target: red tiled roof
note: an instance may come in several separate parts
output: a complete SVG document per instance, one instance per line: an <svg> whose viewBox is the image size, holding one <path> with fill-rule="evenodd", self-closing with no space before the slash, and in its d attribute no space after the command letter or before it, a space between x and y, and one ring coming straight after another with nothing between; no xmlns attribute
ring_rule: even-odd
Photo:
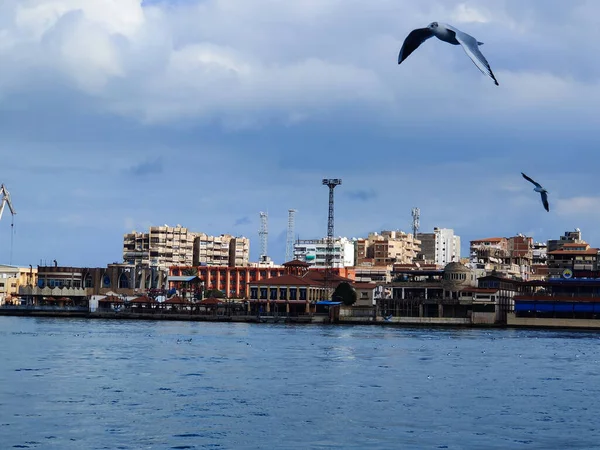
<svg viewBox="0 0 600 450"><path fill-rule="evenodd" d="M310 267L310 264L307 263L303 261L296 259L283 263L284 268L285 267L301 267L305 268L306 267Z"/></svg>
<svg viewBox="0 0 600 450"><path fill-rule="evenodd" d="M555 250L547 253L550 255L581 255L583 254L588 255L594 255L598 254L598 249L596 248L590 248L586 250Z"/></svg>
<svg viewBox="0 0 600 450"><path fill-rule="evenodd" d="M104 298L99 300L99 302L112 303L123 303L123 300L119 297L113 295L109 295Z"/></svg>
<svg viewBox="0 0 600 450"><path fill-rule="evenodd" d="M295 285L304 286L309 286L314 285L304 277L300 277L295 275L286 274L286 275L268 278L255 282L249 284L256 286L297 286Z"/></svg>
<svg viewBox="0 0 600 450"><path fill-rule="evenodd" d="M184 299L178 296L175 296L171 298L163 302L163 303L168 304L187 304L191 303L188 299Z"/></svg>
<svg viewBox="0 0 600 450"><path fill-rule="evenodd" d="M205 305L219 305L223 303L222 299L219 299L214 297L210 297L210 298L203 299L200 303L200 304Z"/></svg>
<svg viewBox="0 0 600 450"><path fill-rule="evenodd" d="M141 296L132 300L131 303L154 303L157 301L147 296Z"/></svg>

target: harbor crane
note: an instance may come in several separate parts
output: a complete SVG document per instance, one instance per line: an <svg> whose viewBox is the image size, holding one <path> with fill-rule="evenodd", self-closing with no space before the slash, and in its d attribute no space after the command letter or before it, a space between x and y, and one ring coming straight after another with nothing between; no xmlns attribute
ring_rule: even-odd
<svg viewBox="0 0 600 450"><path fill-rule="evenodd" d="M13 240L14 222L14 216L16 213L13 206L10 195L4 184L0 184L0 199L1 197L0 206L0 221L2 218L3 212L7 203L12 216L11 229L11 238L10 259L10 263L12 263Z"/></svg>

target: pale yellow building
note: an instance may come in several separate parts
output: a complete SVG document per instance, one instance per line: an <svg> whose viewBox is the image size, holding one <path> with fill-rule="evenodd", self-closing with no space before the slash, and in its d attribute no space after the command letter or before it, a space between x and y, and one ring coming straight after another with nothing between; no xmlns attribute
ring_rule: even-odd
<svg viewBox="0 0 600 450"><path fill-rule="evenodd" d="M0 305L11 302L15 300L19 291L19 287L26 286L34 286L37 282L37 268L21 267L9 265L0 265Z"/></svg>
<svg viewBox="0 0 600 450"><path fill-rule="evenodd" d="M401 264L411 264L421 251L420 244L422 243L411 234L400 231L382 231L381 234L375 233L370 233L367 239L361 239L356 242L356 266L364 266L368 265L377 266L388 266L396 263Z"/></svg>

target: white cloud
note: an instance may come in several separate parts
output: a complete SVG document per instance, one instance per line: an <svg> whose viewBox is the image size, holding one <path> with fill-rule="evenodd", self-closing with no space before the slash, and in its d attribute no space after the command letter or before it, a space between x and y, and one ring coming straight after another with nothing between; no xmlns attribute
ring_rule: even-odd
<svg viewBox="0 0 600 450"><path fill-rule="evenodd" d="M577 218L594 217L600 217L600 197L580 196L556 200L556 212L559 216Z"/></svg>
<svg viewBox="0 0 600 450"><path fill-rule="evenodd" d="M487 12L477 8L468 5L464 3L459 3L455 8L451 15L452 20L457 22L464 23L470 23L474 22L481 23L486 23L490 21L489 17Z"/></svg>
<svg viewBox="0 0 600 450"><path fill-rule="evenodd" d="M141 7L141 0L9 0L2 8L4 26L0 26L0 55L9 63L7 72L0 76L0 95L30 85L48 83L50 73L58 73L76 89L98 99L103 110L129 116L148 122L171 122L181 118L220 119L230 128L253 126L273 119L285 124L317 118L325 112L343 110L350 106L378 114L383 121L397 121L415 113L444 115L451 106L460 103L466 106L461 114L471 118L487 111L509 119L544 105L577 105L585 90L586 106L592 108L600 95L598 84L585 85L550 71L559 55L546 56L553 63L535 71L520 62L514 46L523 46L540 28L524 28L520 34L503 36L514 23L529 23L528 15L522 17L501 3L447 1L397 2L386 0L376 3L333 0L290 2L255 0L208 1L182 5ZM473 33L486 43L485 52L501 84L498 90L474 68L463 51L430 40L400 68L394 60L407 32L421 25L420 20L441 20L445 16L460 23L474 23ZM511 55L511 67L504 66L500 51ZM430 98L439 103L433 111L426 106ZM560 43L560 36L554 36L548 37Z"/></svg>

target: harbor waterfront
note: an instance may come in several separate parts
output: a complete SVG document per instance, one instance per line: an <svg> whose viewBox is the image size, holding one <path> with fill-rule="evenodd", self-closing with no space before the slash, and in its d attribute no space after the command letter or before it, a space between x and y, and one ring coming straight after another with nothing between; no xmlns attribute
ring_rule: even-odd
<svg viewBox="0 0 600 450"><path fill-rule="evenodd" d="M444 448L451 449L474 448L595 448L600 438L594 406L600 386L598 334L581 331L447 328L443 329L354 326L276 325L101 320L0 317L0 393L2 441L3 448L57 449L146 448Z"/></svg>

